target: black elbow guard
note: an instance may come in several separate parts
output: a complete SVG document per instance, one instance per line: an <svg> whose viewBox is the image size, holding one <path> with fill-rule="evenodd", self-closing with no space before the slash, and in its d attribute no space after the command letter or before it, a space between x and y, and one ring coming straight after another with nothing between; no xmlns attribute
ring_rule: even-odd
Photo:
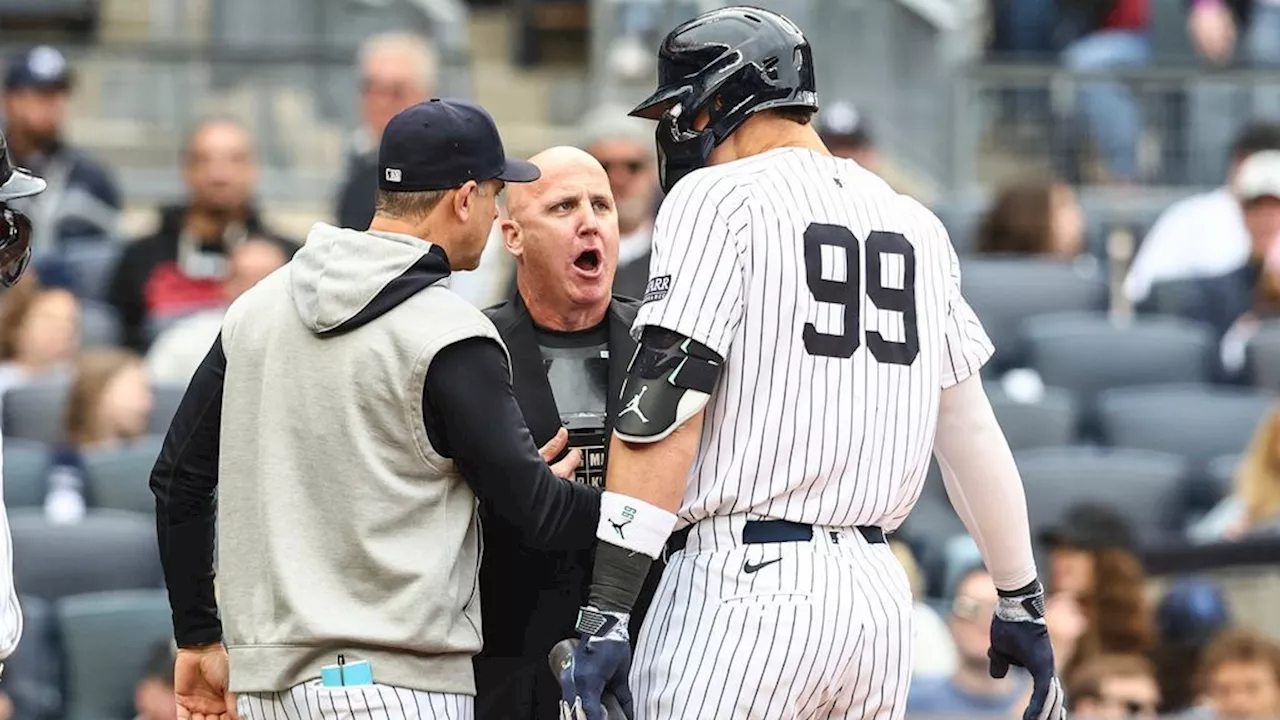
<svg viewBox="0 0 1280 720"><path fill-rule="evenodd" d="M704 345L673 331L648 325L644 330L628 370L621 397L624 404L617 417L614 429L619 438L627 442L648 443L660 441L704 408L718 380L723 361L722 357Z"/></svg>

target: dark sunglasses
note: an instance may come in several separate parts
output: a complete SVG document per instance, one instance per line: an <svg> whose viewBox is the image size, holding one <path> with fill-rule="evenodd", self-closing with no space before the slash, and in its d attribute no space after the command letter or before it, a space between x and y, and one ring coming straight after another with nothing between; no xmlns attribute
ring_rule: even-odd
<svg viewBox="0 0 1280 720"><path fill-rule="evenodd" d="M0 286L11 287L17 282L30 264L32 253L30 243L32 228L30 220L22 213L4 207L0 212Z"/></svg>
<svg viewBox="0 0 1280 720"><path fill-rule="evenodd" d="M645 167L646 163L641 160L629 160L627 161L602 161L601 164L606 173L610 173L615 168L623 169L628 173L633 175L641 172Z"/></svg>
<svg viewBox="0 0 1280 720"><path fill-rule="evenodd" d="M1144 715L1151 716L1156 714L1156 708L1154 705L1138 701L1128 700L1121 698L1103 698L1104 701L1116 706L1122 707L1128 716L1139 716Z"/></svg>

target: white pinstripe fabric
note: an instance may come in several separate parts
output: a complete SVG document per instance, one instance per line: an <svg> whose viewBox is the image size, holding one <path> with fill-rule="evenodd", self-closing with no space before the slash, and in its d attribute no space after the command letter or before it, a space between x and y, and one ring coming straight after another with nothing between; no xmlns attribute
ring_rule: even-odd
<svg viewBox="0 0 1280 720"><path fill-rule="evenodd" d="M650 323L682 333L727 356L719 382L707 405L702 437L679 514L679 527L713 516L745 514L825 526L876 525L896 529L918 498L931 456L941 390L975 374L992 352L990 341L959 291L959 264L945 230L935 216L917 202L893 192L883 181L849 161L788 147L697 172L682 180L665 200L656 223L650 277L671 276L667 295L642 305L633 332ZM904 304L909 296L920 351L908 365L879 361L872 351L875 342L906 355L908 319L904 310L876 307L873 294ZM811 354L804 339L807 324L824 336L857 337L858 347L849 358ZM838 284L842 293L857 282L858 328L846 328L845 305L815 299L814 282ZM853 236L851 250L823 241L819 260L806 257L806 229L817 223L829 227L827 232ZM879 245L867 240L877 230Z"/></svg>
<svg viewBox="0 0 1280 720"><path fill-rule="evenodd" d="M13 553L11 532L3 499L3 485L0 479L0 660L7 658L15 651L21 638L23 629L23 621L13 577ZM2 457L0 457L0 478L3 477ZM2 438L0 438L0 456L2 456Z"/></svg>
<svg viewBox="0 0 1280 720"><path fill-rule="evenodd" d="M685 550L672 556L642 630L630 679L636 699L636 720L765 720L853 719L898 720L903 717L912 661L910 589L905 573L886 544L869 545L855 529L815 528L815 541L749 545L737 543L745 517L719 517L696 525ZM779 560L747 575L743 565Z"/></svg>
<svg viewBox="0 0 1280 720"><path fill-rule="evenodd" d="M272 693L244 693L237 696L237 708L241 720L474 720L474 698L468 695L433 693L381 685L329 688L323 687L318 680L297 685L288 690Z"/></svg>

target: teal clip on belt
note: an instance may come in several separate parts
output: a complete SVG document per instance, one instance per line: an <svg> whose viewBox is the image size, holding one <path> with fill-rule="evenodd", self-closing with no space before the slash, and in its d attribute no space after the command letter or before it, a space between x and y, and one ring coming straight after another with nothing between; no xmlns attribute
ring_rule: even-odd
<svg viewBox="0 0 1280 720"><path fill-rule="evenodd" d="M344 655L339 654L337 665L322 666L321 675L323 687L330 687L368 686L373 684L371 666L368 661L361 661L346 663Z"/></svg>

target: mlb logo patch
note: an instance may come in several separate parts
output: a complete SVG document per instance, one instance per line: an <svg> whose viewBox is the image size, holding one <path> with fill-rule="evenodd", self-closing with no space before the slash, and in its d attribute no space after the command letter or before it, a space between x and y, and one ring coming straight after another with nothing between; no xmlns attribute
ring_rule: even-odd
<svg viewBox="0 0 1280 720"><path fill-rule="evenodd" d="M395 168L385 168L385 178L388 182L399 183L402 179L402 170Z"/></svg>
<svg viewBox="0 0 1280 720"><path fill-rule="evenodd" d="M642 300L644 304L661 300L668 294L671 283L671 277L667 275L652 278L648 281Z"/></svg>

